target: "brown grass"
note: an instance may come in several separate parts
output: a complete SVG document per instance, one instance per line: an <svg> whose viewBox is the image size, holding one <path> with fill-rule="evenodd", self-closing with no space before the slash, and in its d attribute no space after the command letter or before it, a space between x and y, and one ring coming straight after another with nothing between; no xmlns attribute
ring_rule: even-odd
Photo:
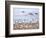
<svg viewBox="0 0 46 38"><path fill-rule="evenodd" d="M14 29L38 29L39 27L39 22L35 22L37 23L17 23L13 25L15 27L12 29L16 30Z"/></svg>

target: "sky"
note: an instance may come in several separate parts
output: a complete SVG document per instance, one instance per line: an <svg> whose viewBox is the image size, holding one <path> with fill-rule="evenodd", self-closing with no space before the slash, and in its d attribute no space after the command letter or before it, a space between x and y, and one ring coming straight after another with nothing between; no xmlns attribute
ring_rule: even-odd
<svg viewBox="0 0 46 38"><path fill-rule="evenodd" d="M30 21L32 22L32 19L35 20L39 18L39 15L34 14L37 13L39 14L39 9L37 8L14 8L13 11L13 21L15 24L15 21L20 21L21 23L24 19L26 23L27 22L31 22ZM30 12L32 15L29 15Z"/></svg>

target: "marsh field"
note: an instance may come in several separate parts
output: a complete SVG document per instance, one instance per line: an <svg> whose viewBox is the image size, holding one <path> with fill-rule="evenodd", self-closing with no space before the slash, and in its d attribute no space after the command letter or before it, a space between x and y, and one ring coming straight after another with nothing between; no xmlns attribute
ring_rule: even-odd
<svg viewBox="0 0 46 38"><path fill-rule="evenodd" d="M39 29L39 22L35 23L18 23L14 24L13 28L14 27L13 29L15 30L20 29L20 30L23 29Z"/></svg>
<svg viewBox="0 0 46 38"><path fill-rule="evenodd" d="M14 30L21 29L39 29L39 9L37 8L14 8L13 11L13 28Z"/></svg>

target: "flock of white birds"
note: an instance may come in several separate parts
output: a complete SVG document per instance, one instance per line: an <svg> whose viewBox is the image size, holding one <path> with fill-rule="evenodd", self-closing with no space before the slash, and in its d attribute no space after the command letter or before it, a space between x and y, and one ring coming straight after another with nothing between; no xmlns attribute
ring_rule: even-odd
<svg viewBox="0 0 46 38"><path fill-rule="evenodd" d="M34 10L34 13L30 12L27 11L28 13L25 12L26 9L25 10L24 9L19 9L19 11L17 10L15 11L15 9L13 13L13 21L15 25L15 23L36 23L37 21L39 21L39 12L38 12L39 10L36 9L36 10ZM24 10L24 11L20 11L20 10ZM21 12L20 14L19 12ZM17 11L17 12L16 11ZM36 12L37 11L37 12ZM17 13L18 12L18 13Z"/></svg>

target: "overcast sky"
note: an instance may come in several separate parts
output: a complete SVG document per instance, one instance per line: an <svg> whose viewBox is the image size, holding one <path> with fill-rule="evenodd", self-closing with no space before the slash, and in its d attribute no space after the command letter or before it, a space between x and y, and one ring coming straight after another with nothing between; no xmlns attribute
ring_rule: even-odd
<svg viewBox="0 0 46 38"><path fill-rule="evenodd" d="M38 18L38 14L37 17L35 13L38 13L39 15L39 9L37 8L14 8L13 11L13 18L14 22L15 20L19 21L17 20L21 19L21 21L25 19L29 20L27 21L32 21L32 17L35 21L36 18ZM32 13L32 15L29 15L29 13Z"/></svg>

